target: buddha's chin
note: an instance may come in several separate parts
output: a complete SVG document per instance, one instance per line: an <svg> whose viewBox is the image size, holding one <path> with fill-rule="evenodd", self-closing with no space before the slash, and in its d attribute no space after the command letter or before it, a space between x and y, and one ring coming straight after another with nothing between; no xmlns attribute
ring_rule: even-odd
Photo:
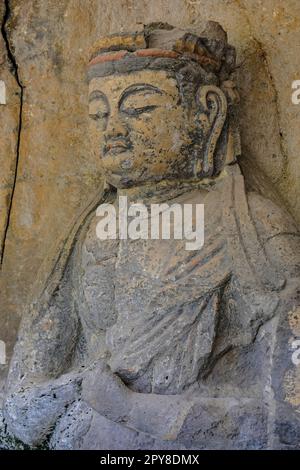
<svg viewBox="0 0 300 470"><path fill-rule="evenodd" d="M114 187L118 189L126 189L143 186L146 184L154 184L161 181L166 178L161 175L151 175L147 174L147 175L143 172L137 174L137 172L131 171L127 172L123 171L117 173L105 172L105 177L106 181ZM169 179L178 179L170 177Z"/></svg>
<svg viewBox="0 0 300 470"><path fill-rule="evenodd" d="M116 188L121 189L123 189L135 186L137 184L135 176L132 172L128 171L124 171L123 169L117 169L119 170L109 171L105 171L105 177L107 182Z"/></svg>
<svg viewBox="0 0 300 470"><path fill-rule="evenodd" d="M117 171L105 171L105 175L106 181L116 188L120 189L124 189L142 185L148 182L152 178L147 178L146 175L140 172L121 169Z"/></svg>
<svg viewBox="0 0 300 470"><path fill-rule="evenodd" d="M128 160L133 160L133 154L132 149L127 148L120 146L116 146L110 150L103 153L101 158L103 162L107 165L111 165L113 167L115 162L119 162L118 163L119 166L121 161L122 162Z"/></svg>

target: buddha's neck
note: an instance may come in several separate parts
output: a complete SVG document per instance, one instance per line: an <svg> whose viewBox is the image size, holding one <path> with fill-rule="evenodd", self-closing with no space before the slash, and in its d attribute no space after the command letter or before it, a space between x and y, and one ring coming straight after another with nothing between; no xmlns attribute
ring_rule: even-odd
<svg viewBox="0 0 300 470"><path fill-rule="evenodd" d="M197 180L163 180L155 183L151 182L129 188L120 188L117 192L118 196L127 196L128 201L134 202L141 201L155 203L174 199L184 193L199 190L207 191L212 189L219 185L219 183L228 175L225 169L220 174L220 175L214 178L205 178Z"/></svg>

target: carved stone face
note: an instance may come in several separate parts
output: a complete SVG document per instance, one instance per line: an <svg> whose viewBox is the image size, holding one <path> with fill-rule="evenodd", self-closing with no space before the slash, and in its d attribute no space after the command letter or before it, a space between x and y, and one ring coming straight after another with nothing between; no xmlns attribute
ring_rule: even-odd
<svg viewBox="0 0 300 470"><path fill-rule="evenodd" d="M96 158L100 155L106 179L116 187L122 187L131 186L149 181L157 181L163 178L187 178L191 176L192 170L192 159L187 157L196 135L198 143L201 139L202 131L195 119L182 104L176 79L171 77L164 71L143 70L138 72L93 78L90 83L89 96L89 114L91 118L91 132L92 144Z"/></svg>
<svg viewBox="0 0 300 470"><path fill-rule="evenodd" d="M187 163L181 161L181 147L190 142L185 109L179 104L180 99L176 80L167 76L165 71L143 71L124 75L114 75L92 79L90 84L89 107L89 114L92 119L91 127L93 148L97 156L101 155L101 159L106 178L117 187L128 186L151 180L175 176L177 168Z"/></svg>

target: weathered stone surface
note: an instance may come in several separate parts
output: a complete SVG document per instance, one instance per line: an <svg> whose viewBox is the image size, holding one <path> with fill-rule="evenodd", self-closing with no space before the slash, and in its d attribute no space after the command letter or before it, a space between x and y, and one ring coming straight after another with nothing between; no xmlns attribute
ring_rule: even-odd
<svg viewBox="0 0 300 470"><path fill-rule="evenodd" d="M15 181L17 162L18 145L19 123L21 104L21 90L16 79L16 72L15 67L10 58L6 38L0 35L0 79L3 84L3 89L5 93L3 104L0 104L0 127L1 131L0 146L0 164L1 168L0 177L0 259L2 262L2 256L7 233L7 229L9 221L12 197L15 187ZM11 322L6 314L6 310L1 307L0 320L0 339L6 342L10 350L15 340L17 323ZM4 287L2 275L0 271L0 283L1 301L3 307L6 296L6 291ZM0 6L0 17L1 25L5 24L5 6L3 1ZM2 373L7 369L0 365L0 392L2 387ZM11 344L10 340L14 341Z"/></svg>
<svg viewBox="0 0 300 470"><path fill-rule="evenodd" d="M231 78L235 68L235 55L221 26L214 22L203 22L197 35L193 30L183 31L167 25L147 25L140 35L114 35L92 54L88 74L89 85L90 147L92 156L101 156L101 166L107 188L86 206L57 255L57 260L43 290L24 315L9 374L3 405L5 425L10 433L26 445L77 449L114 448L253 449L298 448L300 428L297 397L289 392L295 381L295 363L291 363L289 343L298 320L300 259L300 240L296 224L288 213L254 189L256 180L251 178L248 192L237 161L240 151L233 106L238 96ZM185 239L127 239L117 235L110 240L99 239L95 209L100 201L112 203L117 212L125 195L129 203L145 202L145 211L155 203L176 203L182 210L186 205L205 204L205 246L188 252ZM39 276L44 276L51 265L51 252Z"/></svg>
<svg viewBox="0 0 300 470"><path fill-rule="evenodd" d="M0 119L1 132L0 147L0 161L1 169L0 192L0 254L2 254L4 240L11 197L13 189L16 166L19 124L19 117L21 102L20 91L15 75L15 70L14 65L8 55L9 51L7 49L6 39L1 34L0 39L0 74L2 85L2 95ZM5 15L5 6L1 3L0 12L1 24L4 24L6 20Z"/></svg>
<svg viewBox="0 0 300 470"><path fill-rule="evenodd" d="M91 46L100 35L116 31L141 30L144 23L163 20L180 27L192 27L196 29L207 19L219 21L228 32L230 42L236 46L238 54L237 83L241 99L238 115L242 141L242 156L240 160L248 188L262 194L291 213L296 221L300 222L299 165L298 153L299 143L300 108L291 103L291 82L298 78L300 6L298 0L289 0L283 3L273 0L225 0L201 1L177 0L148 2L144 1L111 2L90 0L90 2L34 0L26 2L12 0L8 2L12 13L4 26L11 51L18 66L19 81L23 88L23 101L18 168L15 187L14 183L17 155L20 102L20 89L7 61L7 45L0 43L2 57L0 78L6 82L7 105L0 105L0 122L6 139L0 139L1 176L0 185L0 238L5 234L5 247L0 282L1 299L0 326L0 338L6 341L10 357L20 319L29 303L36 298L48 275L56 255L62 250L65 239L87 205L102 189L102 173L96 154L92 151L87 131L88 123L86 67ZM276 351L273 378L268 377L276 396L283 404L269 421L269 426L277 430L268 446L296 446L299 435L295 410L299 405L299 369L291 364L291 342L299 337L295 323L291 324L283 312L282 327L277 331L274 325L268 334ZM271 202L266 204L257 200L257 195L249 198L249 203L255 215L254 219L261 221L258 231L262 237L263 221L273 211ZM283 249L289 259L297 248L292 242L283 248L276 238L270 243L270 258L277 249ZM283 216L278 223L279 232L283 227L295 234L295 225ZM251 360L246 356L236 360L241 371L232 380L238 380ZM109 278L113 279L113 268L110 264L100 279L102 289ZM259 355L266 355L267 346L257 346L259 352L253 353L255 372ZM257 393L253 370L243 381ZM92 314L98 301L96 293L88 292ZM66 439L53 436L53 446L59 446ZM147 387L148 378L144 377L135 387ZM68 427L66 422L57 427L56 436ZM132 437L124 436L124 446L133 444ZM86 282L89 286L97 275L92 272ZM219 361L230 361L235 353L230 353ZM7 367L0 366L2 377L6 375ZM0 6L0 18L4 16L4 5ZM145 446L160 445L150 440ZM13 199L10 211L10 198L14 187ZM292 293L288 299L293 310ZM212 390L216 378L212 372ZM225 387L220 374L220 388ZM142 446L138 436L135 446ZM6 231L8 213L11 217Z"/></svg>
<svg viewBox="0 0 300 470"><path fill-rule="evenodd" d="M121 2L89 1L88 7L77 1L41 1L23 2L10 0L11 17L7 25L8 37L19 68L20 80L24 87L24 104L18 177L8 233L1 285L1 328L11 350L24 303L34 297L32 286L36 271L47 252L50 258L65 235L86 199L97 190L99 173L98 164L90 153L86 130L86 95L85 68L89 48L100 35L119 30L141 29L142 24L167 18L170 23L182 27L189 25L196 27L204 18L219 21L228 32L230 40L238 48L238 86L241 96L239 118L243 149L242 163L251 185L287 205L293 216L299 221L299 198L296 180L299 176L298 156L299 140L299 110L291 101L291 81L297 79L297 64L299 53L297 21L300 15L298 0L289 0L283 4L273 0L248 2L232 0L196 1L178 0L170 2ZM2 128L17 129L20 97L16 96L14 109L1 106L1 119L5 111L5 124ZM16 136L1 140L1 145L9 145L4 162L6 168L14 168ZM19 90L10 74L7 79L9 101ZM4 172L11 181L15 171ZM6 208L0 215L6 219ZM7 130L6 136L14 134ZM16 246L19 257L16 261ZM4 199L9 190L5 189Z"/></svg>

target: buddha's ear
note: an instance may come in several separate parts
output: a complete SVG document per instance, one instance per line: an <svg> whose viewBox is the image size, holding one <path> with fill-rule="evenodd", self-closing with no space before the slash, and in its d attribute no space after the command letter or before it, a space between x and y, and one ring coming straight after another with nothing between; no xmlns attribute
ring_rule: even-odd
<svg viewBox="0 0 300 470"><path fill-rule="evenodd" d="M200 112L198 115L199 122L204 132L205 143L203 161L198 161L195 174L202 173L203 176L211 176L214 170L214 156L218 140L221 134L227 115L227 100L222 90L216 86L212 85L199 86L200 87L197 93L196 100Z"/></svg>

